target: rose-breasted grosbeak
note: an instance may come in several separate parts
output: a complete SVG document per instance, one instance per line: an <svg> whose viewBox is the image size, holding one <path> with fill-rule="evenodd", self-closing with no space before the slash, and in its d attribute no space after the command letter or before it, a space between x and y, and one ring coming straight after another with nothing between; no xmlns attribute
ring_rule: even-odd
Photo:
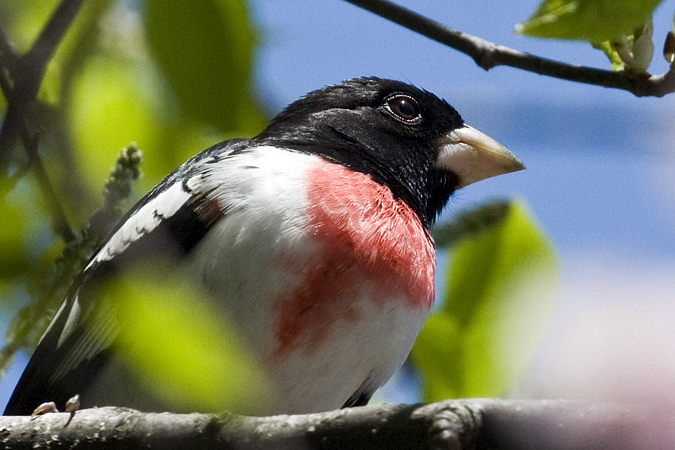
<svg viewBox="0 0 675 450"><path fill-rule="evenodd" d="M428 92L401 82L375 78L357 78L315 91L285 108L262 133L251 139L233 139L216 145L188 160L143 198L108 236L75 283L31 359L4 414L28 414L43 401L54 401L61 406L71 396L79 393L83 406L121 405L146 410L171 409L141 386L116 355L117 322L92 319L102 307L94 286L111 275L154 255L169 254L178 261L175 272L196 282L236 326L276 386L277 400L263 410L267 413L304 413L366 404L373 393L403 364L434 300L435 253L428 229L455 190L488 177L524 169L522 162L500 144L466 124L449 104Z"/></svg>

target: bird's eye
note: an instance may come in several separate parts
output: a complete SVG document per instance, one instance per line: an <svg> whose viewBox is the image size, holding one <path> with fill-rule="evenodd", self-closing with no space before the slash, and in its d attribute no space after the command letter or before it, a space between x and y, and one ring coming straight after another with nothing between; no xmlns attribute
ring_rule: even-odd
<svg viewBox="0 0 675 450"><path fill-rule="evenodd" d="M421 119L421 113L419 105L415 99L407 95L398 94L387 99L386 104L387 110L400 120L407 123L418 123Z"/></svg>

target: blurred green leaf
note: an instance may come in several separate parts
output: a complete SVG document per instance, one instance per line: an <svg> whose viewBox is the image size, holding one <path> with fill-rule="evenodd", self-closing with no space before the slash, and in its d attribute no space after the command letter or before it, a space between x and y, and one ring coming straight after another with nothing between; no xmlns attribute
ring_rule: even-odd
<svg viewBox="0 0 675 450"><path fill-rule="evenodd" d="M155 72L146 69L138 62L121 58L95 57L86 62L73 87L70 115L77 159L90 188L95 192L100 192L101 181L107 178L115 153L132 141L137 141L144 150L147 162L144 166L144 170L152 180L157 180L164 176L177 165L166 149L159 148L158 142L166 122L166 114L162 110L164 106L160 97L150 85L162 85Z"/></svg>
<svg viewBox="0 0 675 450"><path fill-rule="evenodd" d="M4 193L4 189L0 188L0 256L0 286L9 281L21 273L26 269L26 250L25 246L29 236L25 236L26 222L25 211L8 201Z"/></svg>
<svg viewBox="0 0 675 450"><path fill-rule="evenodd" d="M214 125L223 132L235 132L243 134L257 133L263 125L263 118L251 93L251 77L255 44L255 39L244 0L184 0L168 2L159 0L148 0L145 14L149 49L167 77L182 108L192 120Z"/></svg>
<svg viewBox="0 0 675 450"><path fill-rule="evenodd" d="M648 20L654 10L662 0L544 0L528 20L516 26L516 32L531 36L562 39L582 40L597 43L618 38L623 34L629 35Z"/></svg>
<svg viewBox="0 0 675 450"><path fill-rule="evenodd" d="M116 164L105 184L104 193L104 206L96 211L83 226L77 240L69 242L64 247L61 241L51 241L32 262L28 276L27 288L33 299L31 303L23 307L12 319L8 327L5 338L5 346L0 353L0 374L11 364L17 351L26 347L31 348L35 347L74 280L79 275L103 237L121 216L121 206L131 193L132 187L140 175L140 164L142 160L142 152L132 144L118 155ZM33 234L45 233L29 229L23 222L15 221L21 225L21 230ZM5 255L0 252L0 258Z"/></svg>
<svg viewBox="0 0 675 450"><path fill-rule="evenodd" d="M225 320L225 314L204 292L174 276L166 277L167 273L175 272L161 263L139 267L125 273L110 285L111 302L118 311L120 323L124 324L118 344L130 367L147 387L165 401L176 406L181 410L220 411L231 409L240 412L255 412L257 405L271 403L273 399L269 384L262 369L237 334L236 328Z"/></svg>
<svg viewBox="0 0 675 450"><path fill-rule="evenodd" d="M446 277L446 295L440 308L432 313L413 348L412 356L422 373L425 401L435 401L452 397L492 396L501 394L522 372L530 360L546 330L555 305L558 280L556 261L552 247L533 219L527 207L521 202L513 202L503 220L473 236L455 243L451 250L452 259Z"/></svg>
<svg viewBox="0 0 675 450"><path fill-rule="evenodd" d="M422 331L418 337L412 350L411 355L421 373L425 400L430 401L462 397L465 391L464 382L466 369L463 359L463 348L460 344L463 330L459 321L450 314L438 312L433 312L427 320Z"/></svg>
<svg viewBox="0 0 675 450"><path fill-rule="evenodd" d="M3 26L6 26L14 44L21 53L25 52L30 49L32 44L47 21L50 15L58 4L58 0L48 0L32 2L23 0L5 0L2 7L3 19Z"/></svg>

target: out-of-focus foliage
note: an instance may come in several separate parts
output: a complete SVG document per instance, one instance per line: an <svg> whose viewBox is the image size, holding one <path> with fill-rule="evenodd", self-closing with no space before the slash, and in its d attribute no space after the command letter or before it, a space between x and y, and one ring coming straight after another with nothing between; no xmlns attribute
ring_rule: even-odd
<svg viewBox="0 0 675 450"><path fill-rule="evenodd" d="M26 251L27 237L21 232L25 229L26 215L26 211L14 202L12 197L6 195L6 188L0 187L2 194L0 198L0 217L2 217L2 226L0 226L0 294L1 295L6 284L10 282L16 277L26 270Z"/></svg>
<svg viewBox="0 0 675 450"><path fill-rule="evenodd" d="M9 349L0 356L0 365L6 367L17 349L35 342L50 315L56 310L73 278L101 239L100 228L129 206L114 202L114 214L100 194L120 149L134 140L145 151L144 179L135 199L192 155L230 136L250 136L261 130L267 118L251 91L251 75L256 39L244 0L207 0L164 2L157 1L103 0L84 3L47 68L36 102L29 115L29 126L38 133L40 153L62 209L74 230L86 223L74 242L65 243L53 230L43 190L32 175L25 149L18 143L13 150L5 173L0 174L0 263L0 299L7 304L30 297L43 300L23 309L8 331ZM33 1L9 0L0 4L0 22L19 54L27 52L60 1L52 0ZM105 209L90 217L105 202ZM0 104L7 110L4 95Z"/></svg>
<svg viewBox="0 0 675 450"><path fill-rule="evenodd" d="M261 115L255 102L251 102L251 87L248 79L252 69L255 38L247 17L244 3L239 1L205 0L194 2L168 2L160 0L148 0L145 13L149 50L172 86L181 108L189 119L212 125L225 132L239 134L251 134L259 130L263 124ZM187 30L181 33L176 30Z"/></svg>
<svg viewBox="0 0 675 450"><path fill-rule="evenodd" d="M84 224L78 239L67 243L59 256L53 255L55 247L61 250L60 246L54 245L42 255L42 259L47 261L40 265L46 267L37 279L27 280L27 287L32 296L32 301L21 309L11 320L5 338L5 346L0 354L0 378L14 361L15 352L24 347L35 347L50 321L56 308L65 297L68 290L92 255L101 240L122 216L122 206L131 193L132 185L141 177L140 166L142 159L142 152L133 144L118 154L117 162L104 186L103 192L104 198L103 207L94 212ZM17 219L16 224L20 227L24 222ZM18 252L17 255L24 256L26 252ZM9 222L7 229L11 230L12 226Z"/></svg>
<svg viewBox="0 0 675 450"><path fill-rule="evenodd" d="M457 228L457 224L473 223L464 238L441 228L436 232L449 246L451 259L446 276L446 293L440 306L427 321L413 349L412 356L422 375L425 401L434 401L449 398L501 395L524 370L541 340L550 320L557 298L557 265L552 247L533 219L529 210L521 201L510 203L501 202L484 206L481 210L468 212L449 225L450 229Z"/></svg>
<svg viewBox="0 0 675 450"><path fill-rule="evenodd" d="M606 53L614 70L629 70L638 74L646 71L652 59L654 46L652 40L652 13L662 0L544 0L528 20L516 26L517 32L527 35L537 37L588 41Z"/></svg>
<svg viewBox="0 0 675 450"><path fill-rule="evenodd" d="M99 186L108 169L100 160L102 143L115 149L135 140L144 150L147 159L144 168L148 182L143 188L148 189L162 177L197 152L227 137L253 135L264 127L265 118L250 89L254 42L244 0L200 0L195 2L164 2L150 1L141 8L122 2L114 3L101 17L98 32L98 51L85 61L72 82L72 104L69 110L73 137L79 161L91 187Z"/></svg>
<svg viewBox="0 0 675 450"><path fill-rule="evenodd" d="M106 291L113 308L117 311L116 318L121 324L117 345L128 366L146 387L165 402L173 406L172 410L212 412L231 410L249 414L256 413L256 405L274 404L273 392L264 372L239 338L235 327L225 320L221 309L203 292L178 277L166 275L172 272L171 266L156 261L152 266L148 264L123 273L118 280L109 281Z"/></svg>

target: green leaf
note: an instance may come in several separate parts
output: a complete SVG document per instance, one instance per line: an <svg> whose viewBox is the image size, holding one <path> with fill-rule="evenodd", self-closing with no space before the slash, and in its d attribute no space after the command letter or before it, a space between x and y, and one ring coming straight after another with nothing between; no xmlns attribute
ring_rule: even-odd
<svg viewBox="0 0 675 450"><path fill-rule="evenodd" d="M243 413L255 413L260 406L274 403L274 396L264 371L239 335L235 326L227 321L223 310L203 291L176 276L169 261L157 261L125 272L118 278L105 284L103 298L109 298L108 311L116 311L116 319L123 325L115 344L130 369L149 390L179 410L193 410L219 412L228 409ZM97 329L112 316L99 313L106 310L106 305L98 304L95 319L101 321L94 325Z"/></svg>
<svg viewBox="0 0 675 450"><path fill-rule="evenodd" d="M618 38L623 34L629 35L648 20L654 10L662 0L544 0L532 16L525 22L516 26L516 32L531 36L562 39L581 40L597 43Z"/></svg>
<svg viewBox="0 0 675 450"><path fill-rule="evenodd" d="M7 200L3 187L0 187L0 215L2 223L0 227L0 286L18 276L26 269L26 235L27 221L26 212L21 209L18 205L13 204Z"/></svg>
<svg viewBox="0 0 675 450"><path fill-rule="evenodd" d="M422 331L416 341L411 354L414 361L420 370L422 376L425 400L431 401L463 397L464 389L464 375L466 371L463 362L463 348L460 344L462 337L463 330L459 320L450 314L439 312L433 312L427 320Z"/></svg>
<svg viewBox="0 0 675 450"><path fill-rule="evenodd" d="M557 266L553 248L535 222L524 202L513 202L503 220L478 234L455 243L451 249L452 260L449 265L446 280L446 295L440 308L432 313L413 348L412 356L421 371L426 401L435 401L452 397L494 396L501 394L522 372L531 359L546 330L556 302L558 279Z"/></svg>
<svg viewBox="0 0 675 450"><path fill-rule="evenodd" d="M102 180L107 178L116 153L131 142L137 142L144 150L147 162L144 166L144 171L151 180L158 180L181 163L171 149L160 145L159 141L167 125L165 100L159 91L161 82L156 71L146 70L141 62L132 59L97 56L87 60L73 84L70 117L76 159L92 192L100 192Z"/></svg>
<svg viewBox="0 0 675 450"><path fill-rule="evenodd" d="M152 54L169 80L184 112L193 120L213 125L225 132L256 133L263 124L263 118L251 93L251 77L255 44L254 36L244 0L206 0L176 1L148 0L145 14L149 47Z"/></svg>

